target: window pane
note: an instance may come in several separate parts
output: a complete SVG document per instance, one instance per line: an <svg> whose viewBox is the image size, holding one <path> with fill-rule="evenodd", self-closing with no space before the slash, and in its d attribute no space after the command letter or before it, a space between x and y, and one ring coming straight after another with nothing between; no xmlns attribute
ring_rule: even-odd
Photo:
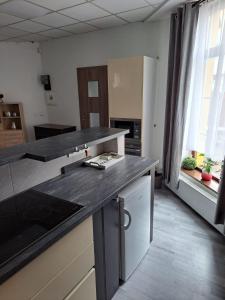
<svg viewBox="0 0 225 300"><path fill-rule="evenodd" d="M218 64L218 57L212 57L214 58L209 58L206 62L205 72L204 85L204 95L203 93L204 98L208 98L212 96L212 94L215 82L215 76L217 72Z"/></svg>
<svg viewBox="0 0 225 300"><path fill-rule="evenodd" d="M99 97L99 86L98 81L88 81L88 97Z"/></svg>
<svg viewBox="0 0 225 300"><path fill-rule="evenodd" d="M98 113L90 113L90 127L99 127L100 125L100 114Z"/></svg>
<svg viewBox="0 0 225 300"><path fill-rule="evenodd" d="M218 11L212 15L210 25L210 48L213 48L219 45L221 42L223 30L222 31L224 24L224 19L225 9Z"/></svg>
<svg viewBox="0 0 225 300"><path fill-rule="evenodd" d="M225 93L224 91L223 103L222 104L222 108L221 112L219 126L220 124L220 126L225 128ZM225 133L224 134L225 136Z"/></svg>
<svg viewBox="0 0 225 300"><path fill-rule="evenodd" d="M222 74L224 74L225 76L225 55L223 59L223 63Z"/></svg>

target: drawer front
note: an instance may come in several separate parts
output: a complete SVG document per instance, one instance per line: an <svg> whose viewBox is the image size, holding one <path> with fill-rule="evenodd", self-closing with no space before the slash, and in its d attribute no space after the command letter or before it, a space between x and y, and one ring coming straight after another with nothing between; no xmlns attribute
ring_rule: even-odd
<svg viewBox="0 0 225 300"><path fill-rule="evenodd" d="M75 259L79 257L93 242L93 230L92 217L91 216L66 235L50 247L44 252L19 271L0 286L0 299L9 300L15 299L18 300L29 300L48 284L48 282L52 279Z"/></svg>
<svg viewBox="0 0 225 300"><path fill-rule="evenodd" d="M94 248L93 243L78 258L74 259L69 266L68 266L62 271L57 274L56 277L51 280L46 287L45 287L36 295L31 300L50 300L48 299L60 300L64 299L68 294L85 276L94 266Z"/></svg>
<svg viewBox="0 0 225 300"><path fill-rule="evenodd" d="M0 148L4 148L5 146L5 141L3 133L0 131Z"/></svg>
<svg viewBox="0 0 225 300"><path fill-rule="evenodd" d="M0 133L0 147L8 147L23 143L24 141L24 139L23 132L19 130L7 130L9 131L4 131Z"/></svg>
<svg viewBox="0 0 225 300"><path fill-rule="evenodd" d="M64 300L96 300L96 286L95 275L95 271L93 268L87 275L79 284Z"/></svg>
<svg viewBox="0 0 225 300"><path fill-rule="evenodd" d="M1 135L0 137L0 148L5 148L5 142L1 140Z"/></svg>
<svg viewBox="0 0 225 300"><path fill-rule="evenodd" d="M19 138L23 138L23 134L22 130L6 130L8 131L4 131L2 135L3 135L4 139L8 140L13 139Z"/></svg>

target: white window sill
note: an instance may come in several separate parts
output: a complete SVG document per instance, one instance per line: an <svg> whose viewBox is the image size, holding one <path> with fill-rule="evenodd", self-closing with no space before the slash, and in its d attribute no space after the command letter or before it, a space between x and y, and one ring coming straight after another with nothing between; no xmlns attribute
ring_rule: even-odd
<svg viewBox="0 0 225 300"><path fill-rule="evenodd" d="M212 190L203 185L202 183L195 180L195 179L188 175L184 173L180 173L180 175L179 179L183 181L194 189L198 192L202 194L203 196L207 197L207 198L215 203L217 203L217 200L218 194Z"/></svg>

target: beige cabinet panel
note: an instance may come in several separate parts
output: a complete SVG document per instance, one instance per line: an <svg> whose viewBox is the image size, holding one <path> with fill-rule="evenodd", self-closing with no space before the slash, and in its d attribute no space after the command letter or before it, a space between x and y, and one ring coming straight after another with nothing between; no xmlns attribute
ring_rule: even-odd
<svg viewBox="0 0 225 300"><path fill-rule="evenodd" d="M80 256L93 242L93 230L92 217L91 216L50 247L26 266L10 278L0 286L0 299L9 300L26 300L31 299L35 295L53 279L54 277L74 260Z"/></svg>
<svg viewBox="0 0 225 300"><path fill-rule="evenodd" d="M133 58L119 59L114 59L109 61L108 66L108 78L109 100L109 114L110 118L127 118L140 119L142 118L143 86L143 57L131 57Z"/></svg>
<svg viewBox="0 0 225 300"><path fill-rule="evenodd" d="M64 300L96 300L96 286L95 275L95 271L93 268L87 275L79 284Z"/></svg>
<svg viewBox="0 0 225 300"><path fill-rule="evenodd" d="M51 280L46 287L45 287L36 295L31 300L47 300L51 299L58 300L62 300L84 277L93 267L95 263L94 260L94 247L92 243L77 259L76 257L71 263L71 264L57 274L56 277Z"/></svg>

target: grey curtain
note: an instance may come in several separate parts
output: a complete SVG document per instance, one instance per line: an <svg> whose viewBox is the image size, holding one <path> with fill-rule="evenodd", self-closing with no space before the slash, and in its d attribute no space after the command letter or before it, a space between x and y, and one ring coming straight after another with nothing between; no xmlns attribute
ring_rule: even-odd
<svg viewBox="0 0 225 300"><path fill-rule="evenodd" d="M222 175L219 192L218 200L217 204L215 220L215 224L223 224L225 225L225 161L224 159L224 164L223 168ZM225 227L224 228L224 234L225 232Z"/></svg>
<svg viewBox="0 0 225 300"><path fill-rule="evenodd" d="M163 169L165 181L174 187L178 187L178 181L181 163L184 130L187 108L188 96L190 85L190 78L194 46L194 42L197 26L199 7L198 5L192 7L192 3L188 3L183 8L179 8L176 13L171 16L170 40L169 51L168 75L167 90L167 99L165 119L164 142L164 148Z"/></svg>

